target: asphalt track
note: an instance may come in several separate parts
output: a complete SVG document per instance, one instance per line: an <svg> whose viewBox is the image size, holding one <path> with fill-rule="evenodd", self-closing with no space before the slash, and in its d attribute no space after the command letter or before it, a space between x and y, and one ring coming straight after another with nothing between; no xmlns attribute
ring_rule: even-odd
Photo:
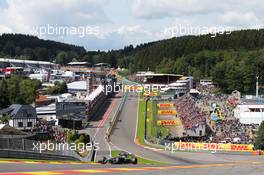
<svg viewBox="0 0 264 175"><path fill-rule="evenodd" d="M135 144L135 137L137 125L137 117L138 97L136 94L130 93L128 98L125 104L120 116L121 122L119 122L111 138L111 142L115 147L129 152L148 159L156 160L169 163L175 165L186 165L209 164L216 164L239 163L252 162L256 161L264 163L264 156L238 155L223 154L201 153L179 152L157 151L146 149L139 145Z"/></svg>
<svg viewBox="0 0 264 175"><path fill-rule="evenodd" d="M136 174L150 175L155 174L234 174L263 174L264 170L264 156L234 155L202 153L178 152L173 153L165 151L154 151L138 145L134 142L137 122L137 115L138 97L134 94L130 93L122 111L120 117L120 121L117 125L111 138L112 149L118 148L145 158L169 163L164 165L105 165L84 163L39 163L29 162L21 163L0 161L0 175L19 175L24 174L33 175L48 174L46 175L59 174ZM101 119L92 123L91 127L93 127L97 133L96 136L100 142L104 142L103 136L108 122L111 118L113 112L109 113L108 109L111 108L114 110L117 103L111 106L112 99L106 108L103 110ZM105 120L104 124L101 123ZM107 113L110 115L105 115Z"/></svg>

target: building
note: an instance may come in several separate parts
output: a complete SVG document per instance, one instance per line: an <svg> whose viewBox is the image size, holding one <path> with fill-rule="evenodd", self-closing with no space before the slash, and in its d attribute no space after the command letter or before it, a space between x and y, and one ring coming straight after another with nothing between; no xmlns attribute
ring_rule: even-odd
<svg viewBox="0 0 264 175"><path fill-rule="evenodd" d="M84 102L73 100L66 100L68 101L56 102L56 115L58 119L58 123L61 127L65 128L74 129L82 129L82 121L87 119L86 112L86 103Z"/></svg>
<svg viewBox="0 0 264 175"><path fill-rule="evenodd" d="M42 61L25 60L14 59L4 58L0 58L0 68L13 67L21 67L27 69L33 70L41 68L45 68L54 69L58 66L55 64L50 62Z"/></svg>
<svg viewBox="0 0 264 175"><path fill-rule="evenodd" d="M83 93L87 91L87 82L85 81L75 81L71 83L69 83L67 84L68 92L71 93L76 93L80 92Z"/></svg>
<svg viewBox="0 0 264 175"><path fill-rule="evenodd" d="M35 125L37 120L37 116L36 109L33 107L29 105L27 105L13 104L13 105L0 111L0 115L6 116L10 116L11 118L9 121L9 125L20 130L29 130L33 129Z"/></svg>
<svg viewBox="0 0 264 175"><path fill-rule="evenodd" d="M36 108L37 116L38 119L41 119L46 121L53 125L58 125L58 120L56 114L56 104L54 103L44 106L41 106Z"/></svg>
<svg viewBox="0 0 264 175"><path fill-rule="evenodd" d="M173 83L180 79L184 75L172 74L157 74L153 72L138 72L136 75L138 81L142 82L144 84L150 84L167 85Z"/></svg>
<svg viewBox="0 0 264 175"><path fill-rule="evenodd" d="M177 96L180 96L189 92L193 87L193 78L190 76L186 76L175 74L157 74L153 72L147 71L149 72L138 72L136 75L137 81L140 82L146 86L149 86L154 88L160 90L163 96L168 96L173 98Z"/></svg>
<svg viewBox="0 0 264 175"><path fill-rule="evenodd" d="M68 66L78 68L84 68L91 67L92 64L88 62L71 62L67 64Z"/></svg>
<svg viewBox="0 0 264 175"><path fill-rule="evenodd" d="M201 79L200 81L200 85L205 86L212 86L213 85L213 81L210 79Z"/></svg>
<svg viewBox="0 0 264 175"><path fill-rule="evenodd" d="M263 100L255 99L242 99L242 103L238 104L234 111L234 116L239 119L242 124L261 124L262 121L264 121L264 104Z"/></svg>

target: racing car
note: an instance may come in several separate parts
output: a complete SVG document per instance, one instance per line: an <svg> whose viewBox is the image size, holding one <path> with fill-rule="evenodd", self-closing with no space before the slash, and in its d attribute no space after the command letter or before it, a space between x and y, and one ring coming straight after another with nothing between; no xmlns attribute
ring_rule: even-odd
<svg viewBox="0 0 264 175"><path fill-rule="evenodd" d="M99 163L104 164L108 164L106 163L113 164L137 164L137 160L138 161L135 155L124 152L121 152L117 155L119 156L113 157L108 157L110 158L104 157L103 160L100 160Z"/></svg>

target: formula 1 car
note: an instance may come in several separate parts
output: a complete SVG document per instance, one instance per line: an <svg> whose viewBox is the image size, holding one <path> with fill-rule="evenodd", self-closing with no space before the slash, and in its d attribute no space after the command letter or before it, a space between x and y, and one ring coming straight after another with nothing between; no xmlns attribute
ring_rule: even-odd
<svg viewBox="0 0 264 175"><path fill-rule="evenodd" d="M113 164L137 164L137 157L136 159L135 155L126 153L127 152L122 152L117 155L119 156L113 157L109 157L111 158L104 157L103 160L100 160L99 163L104 164L108 164L106 163Z"/></svg>

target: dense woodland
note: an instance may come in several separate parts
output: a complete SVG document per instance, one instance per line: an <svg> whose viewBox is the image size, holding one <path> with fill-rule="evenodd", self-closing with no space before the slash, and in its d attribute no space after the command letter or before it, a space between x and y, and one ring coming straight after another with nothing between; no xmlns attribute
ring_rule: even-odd
<svg viewBox="0 0 264 175"><path fill-rule="evenodd" d="M11 57L39 60L53 61L60 64L65 64L73 60L86 61L93 63L106 62L115 67L118 66L128 68L131 73L138 71L149 70L165 73L175 73L194 76L195 79L206 78L212 78L214 81L223 91L228 93L236 89L244 93L254 93L255 87L256 75L260 76L260 83L264 82L264 29L260 30L245 30L232 32L231 34L218 34L215 38L210 35L192 36L185 36L143 44L134 47L131 45L119 50L103 51L87 51L82 47L55 42L53 41L41 40L36 37L23 35L11 34L3 34L0 38L0 56L4 57L13 56Z"/></svg>
<svg viewBox="0 0 264 175"><path fill-rule="evenodd" d="M0 80L0 109L3 108L7 107L12 104L32 104L35 100L38 94L37 90L41 87L41 83L39 80L21 79L23 78L13 77L12 78Z"/></svg>

